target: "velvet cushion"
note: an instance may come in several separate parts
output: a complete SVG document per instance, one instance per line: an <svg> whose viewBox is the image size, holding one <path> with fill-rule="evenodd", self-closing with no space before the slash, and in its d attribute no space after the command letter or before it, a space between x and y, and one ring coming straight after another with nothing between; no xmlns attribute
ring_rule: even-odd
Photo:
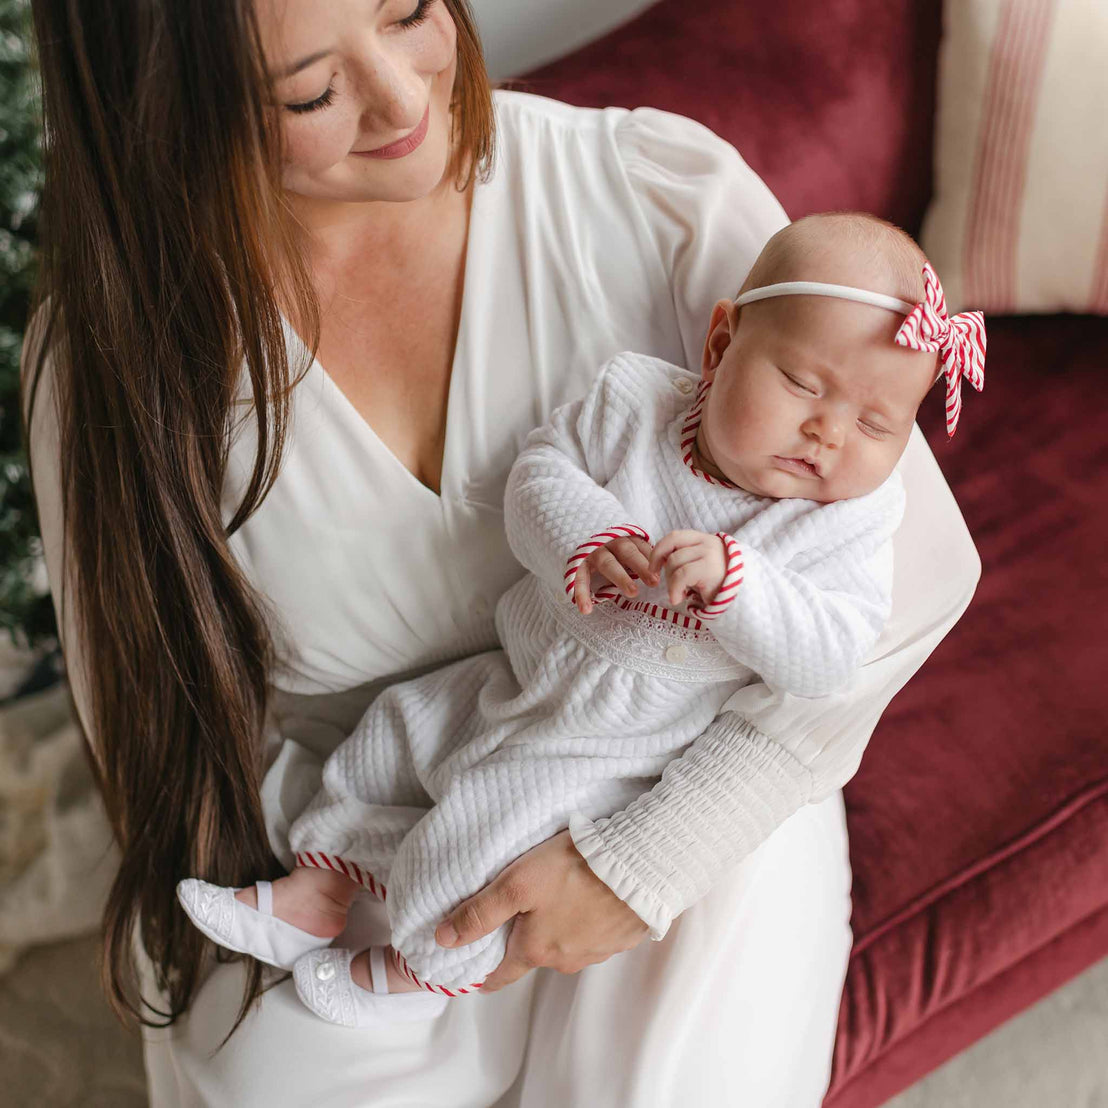
<svg viewBox="0 0 1108 1108"><path fill-rule="evenodd" d="M772 3L730 0L664 0L621 28L511 86L585 106L653 106L697 119L733 143L773 190L792 219L816 210L868 209L916 233L930 193L933 103L940 18L939 4L925 0L841 0L832 4L801 0L776 0Z"/></svg>
<svg viewBox="0 0 1108 1108"><path fill-rule="evenodd" d="M939 404L925 404L921 419L983 557L983 579L968 613L888 709L846 794L854 883L854 945L841 1014L829 1108L871 1108L1108 951L1108 745L1104 741L1104 675L1108 670L1108 557L1108 438L1108 320L1086 317L990 319L986 391L968 398L956 437L946 443Z"/></svg>

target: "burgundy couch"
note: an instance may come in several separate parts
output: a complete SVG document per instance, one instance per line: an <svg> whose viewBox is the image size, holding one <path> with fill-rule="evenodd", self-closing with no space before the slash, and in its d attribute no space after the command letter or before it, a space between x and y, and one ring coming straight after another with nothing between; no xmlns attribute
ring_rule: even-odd
<svg viewBox="0 0 1108 1108"><path fill-rule="evenodd" d="M1108 606L1108 320L1101 317L990 318L987 390L968 399L967 432L946 443L939 405L926 405L920 419L980 549L984 575L971 609L886 713L846 794L854 875L854 944L840 1017L828 1108L872 1108L1108 952L1108 745L1104 741L1108 654L1103 628ZM652 105L697 118L734 143L792 215L837 208L869 209L917 233L930 190L933 111L941 17L940 0L663 0L623 28L522 81L519 87L584 105Z"/></svg>

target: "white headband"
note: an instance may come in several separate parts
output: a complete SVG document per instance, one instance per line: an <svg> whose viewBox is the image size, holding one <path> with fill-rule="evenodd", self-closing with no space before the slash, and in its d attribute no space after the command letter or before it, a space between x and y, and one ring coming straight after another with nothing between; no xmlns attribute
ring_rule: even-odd
<svg viewBox="0 0 1108 1108"><path fill-rule="evenodd" d="M768 285L750 290L737 298L734 302L736 308L755 301L781 296L800 295L820 295L863 303L907 315L914 311L915 305L887 295L849 286L807 281L795 281Z"/></svg>

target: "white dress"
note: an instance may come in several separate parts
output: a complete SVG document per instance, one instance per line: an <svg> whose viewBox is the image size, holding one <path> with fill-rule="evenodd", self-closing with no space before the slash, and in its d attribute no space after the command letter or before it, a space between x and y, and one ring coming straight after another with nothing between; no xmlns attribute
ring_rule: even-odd
<svg viewBox="0 0 1108 1108"><path fill-rule="evenodd" d="M624 352L605 365L586 397L557 409L549 423L532 433L510 473L504 500L506 531L513 553L530 573L506 591L495 612L501 650L478 654L386 689L324 765L321 790L290 828L290 843L299 864L344 871L386 902L393 946L420 983L451 996L475 990L504 958L510 923L460 948L444 949L433 939L437 924L520 855L567 826L615 813L635 800L706 729L735 691L759 677L772 688L815 698L846 685L875 642L891 607L892 537L903 515L903 486L897 473L865 496L833 503L761 497L708 476L693 465L684 444L695 431L706 393L693 372L644 355ZM568 600L566 579L586 550L610 536L614 526L657 538L683 527L725 537L732 582L708 609L670 608L664 582L582 613ZM683 822L678 812L669 833L679 837ZM662 939L667 927L652 926L652 938Z"/></svg>
<svg viewBox="0 0 1108 1108"><path fill-rule="evenodd" d="M917 430L900 465L909 508L897 537L893 615L850 689L817 702L778 694L757 681L734 694L723 724L669 766L659 785L618 814L573 834L593 869L641 913L674 919L666 937L569 977L542 971L427 1022L365 1032L326 1025L300 1006L288 981L269 991L222 1051L241 996L242 968L217 967L173 1030L147 1033L146 1056L152 1108L209 1105L498 1108L661 1108L681 1103L792 1108L818 1104L827 1083L838 1005L849 949L849 868L841 793L881 712L968 605L980 569L976 553L939 470ZM316 363L295 390L292 436L281 474L263 505L234 538L234 551L280 621L283 637L263 798L273 849L290 865L286 830L319 785L320 767L384 685L449 659L496 647L492 612L501 593L523 574L506 545L501 510L504 480L527 434L562 403L585 393L600 366L618 350L633 349L696 367L712 304L737 289L764 242L786 219L778 204L732 148L695 123L654 111L583 110L520 94L496 94L499 134L494 175L473 193L461 321L450 389L440 496L400 465ZM62 579L57 430L45 391L30 438L48 566L54 583ZM362 901L340 946L384 939L379 905ZM226 503L235 504L252 451L248 433L233 454ZM699 796L679 841L667 830L666 808L688 807ZM67 653L78 706L84 698L79 658ZM780 766L803 765L807 784L795 788ZM720 811L729 834L712 835Z"/></svg>

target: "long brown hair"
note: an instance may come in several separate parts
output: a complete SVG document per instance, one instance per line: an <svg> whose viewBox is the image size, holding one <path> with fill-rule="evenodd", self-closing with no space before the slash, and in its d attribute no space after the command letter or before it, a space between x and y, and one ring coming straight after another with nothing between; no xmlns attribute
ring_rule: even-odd
<svg viewBox="0 0 1108 1108"><path fill-rule="evenodd" d="M263 720L274 647L263 604L228 551L228 537L257 509L277 476L289 422L289 391L300 367L290 365L282 319L287 312L311 349L318 342L319 314L309 274L283 208L279 183L281 158L258 32L249 0L33 0L34 25L42 77L46 172L41 208L41 260L35 355L25 388L28 427L48 357L59 433L66 580L53 583L72 608L88 738L122 859L103 920L102 981L116 1014L172 1023L188 1006L202 979L206 944L175 903L174 884L188 874L232 886L281 872L267 842L259 796ZM459 33L454 105L455 179L464 188L487 166L493 142L491 98L475 27L466 0L444 0ZM229 523L222 518L221 495L240 391L250 389L258 443L252 478ZM136 926L168 1008L163 1011L139 997L132 947ZM260 990L260 966L251 963L239 1021Z"/></svg>

